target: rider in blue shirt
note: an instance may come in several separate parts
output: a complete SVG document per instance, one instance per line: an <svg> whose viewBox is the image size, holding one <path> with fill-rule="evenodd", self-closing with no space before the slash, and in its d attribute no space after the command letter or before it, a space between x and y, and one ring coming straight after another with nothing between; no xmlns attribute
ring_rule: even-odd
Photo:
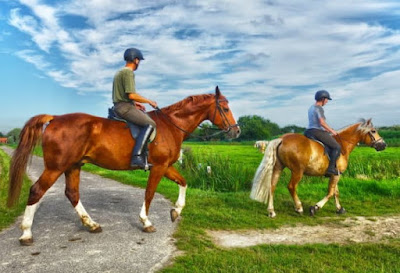
<svg viewBox="0 0 400 273"><path fill-rule="evenodd" d="M336 135L339 134L326 123L326 119L324 113L323 106L327 104L329 100L331 100L330 94L325 90L321 90L316 92L315 97L316 102L309 108L308 112L309 124L305 134L308 137L317 139L330 148L330 154L329 152L330 162L328 168L326 172L327 175L338 175L339 173L336 167L336 162L339 156L341 151L341 147L332 135Z"/></svg>

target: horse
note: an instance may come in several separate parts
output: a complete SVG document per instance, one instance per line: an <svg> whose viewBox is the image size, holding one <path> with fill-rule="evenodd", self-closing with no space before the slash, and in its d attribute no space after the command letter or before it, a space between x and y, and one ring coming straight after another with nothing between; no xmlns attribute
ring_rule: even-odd
<svg viewBox="0 0 400 273"><path fill-rule="evenodd" d="M303 207L301 202L297 195L296 189L303 175L312 176L324 176L329 164L329 159L324 153L324 149L323 145L300 134L292 133L288 133L277 139L272 140L268 145L266 151L253 179L252 187L250 198L259 202L268 203L268 216L272 218L276 216L273 203L274 193L282 171L286 166L291 172L291 177L288 185L288 189L294 202L295 210L298 214L303 214ZM358 143L363 143L380 151L385 149L386 144L372 124L371 119L345 127L334 137L341 146L341 154L337 161L337 168L342 174L348 166L349 156ZM339 204L339 194L338 183L341 175L332 175L330 177L327 195L315 205L310 207L310 215L314 216L317 211L322 208L333 195L336 202L336 212L341 215L347 211Z"/></svg>
<svg viewBox="0 0 400 273"><path fill-rule="evenodd" d="M269 141L261 140L257 141L254 144L254 148L257 148L259 151L260 152L264 154Z"/></svg>
<svg viewBox="0 0 400 273"><path fill-rule="evenodd" d="M12 157L10 168L10 185L7 205L11 207L19 197L23 176L33 149L41 139L45 169L39 178L30 189L30 193L21 226L23 233L19 240L22 245L31 245L33 241L31 229L34 217L39 201L49 188L53 185L60 175L64 174L66 179L65 194L79 216L84 226L88 228L90 232L102 232L99 224L93 221L81 203L79 192L80 173L82 165L89 163L111 170L131 170L130 164L131 152L135 142L126 123L94 116L82 113L73 113L62 115L38 115L31 118L22 129L19 143ZM185 204L187 185L186 181L173 165L179 157L182 142L205 120L209 120L227 134L228 138L237 138L240 134L240 129L229 107L227 98L222 95L217 85L214 94L207 94L190 96L181 101L167 107L148 112L149 116L157 123L157 133L154 140L149 145L149 152L148 161L153 165L150 171L145 192L145 197L139 216L144 232L155 232L156 230L149 219L149 208L157 187L162 177L168 178L179 185L179 195L174 207L170 212L172 222L180 216Z"/></svg>

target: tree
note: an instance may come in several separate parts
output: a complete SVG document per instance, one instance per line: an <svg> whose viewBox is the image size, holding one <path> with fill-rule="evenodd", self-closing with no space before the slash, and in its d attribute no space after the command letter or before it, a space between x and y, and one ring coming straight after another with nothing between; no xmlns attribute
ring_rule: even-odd
<svg viewBox="0 0 400 273"><path fill-rule="evenodd" d="M11 144L17 143L19 139L19 137L21 130L20 128L14 128L14 129L9 132L8 132L6 136L8 137L8 142Z"/></svg>
<svg viewBox="0 0 400 273"><path fill-rule="evenodd" d="M271 138L273 136L280 134L280 129L278 125L274 123L269 120L259 116L255 115L249 116L243 116L239 118L238 123L241 129L241 134L238 140L258 140Z"/></svg>
<svg viewBox="0 0 400 273"><path fill-rule="evenodd" d="M290 125L286 126L281 129L281 133L305 133L303 132L307 129L306 128L297 126L295 125Z"/></svg>

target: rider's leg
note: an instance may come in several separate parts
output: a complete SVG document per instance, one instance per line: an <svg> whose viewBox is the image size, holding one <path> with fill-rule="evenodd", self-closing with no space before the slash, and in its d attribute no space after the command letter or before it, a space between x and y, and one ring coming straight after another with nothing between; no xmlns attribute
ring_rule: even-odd
<svg viewBox="0 0 400 273"><path fill-rule="evenodd" d="M154 129L155 128L151 125L146 125L148 126L143 127L140 132L137 138L136 137L136 142L134 147L133 149L131 161L131 167L139 167L145 169L147 164L150 169L151 165L147 163L147 146L148 140L152 133Z"/></svg>
<svg viewBox="0 0 400 273"><path fill-rule="evenodd" d="M115 112L116 110L117 114L128 121L138 125L142 127L136 140L135 145L132 152L131 165L132 168L139 167L143 169L147 167L152 167L147 162L147 146L148 140L156 126L156 124L147 114L142 111L137 109L133 104L129 103L121 103L116 105Z"/></svg>
<svg viewBox="0 0 400 273"><path fill-rule="evenodd" d="M308 130L305 132L310 133L314 136L314 137L323 143L330 148L330 152L329 154L330 160L328 168L326 172L327 175L338 175L339 173L337 169L336 168L336 162L340 155L341 151L341 147L335 139L326 131L315 129L311 129L313 130Z"/></svg>

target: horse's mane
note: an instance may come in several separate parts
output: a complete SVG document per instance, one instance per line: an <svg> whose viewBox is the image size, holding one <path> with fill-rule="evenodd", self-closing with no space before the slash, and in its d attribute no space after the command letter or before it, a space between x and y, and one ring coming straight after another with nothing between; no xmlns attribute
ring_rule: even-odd
<svg viewBox="0 0 400 273"><path fill-rule="evenodd" d="M363 133L368 133L373 127L373 125L371 121L368 125L368 121L366 119L360 118L362 119L359 119L358 123L352 124L345 127L339 130L338 129L338 133L344 132L352 127L353 127L357 126L356 131L360 131Z"/></svg>
<svg viewBox="0 0 400 273"><path fill-rule="evenodd" d="M201 95L196 95L190 96L184 99L169 106L162 108L165 112L173 112L181 109L189 104L199 104L210 99L215 97L215 95L213 94L203 94Z"/></svg>

